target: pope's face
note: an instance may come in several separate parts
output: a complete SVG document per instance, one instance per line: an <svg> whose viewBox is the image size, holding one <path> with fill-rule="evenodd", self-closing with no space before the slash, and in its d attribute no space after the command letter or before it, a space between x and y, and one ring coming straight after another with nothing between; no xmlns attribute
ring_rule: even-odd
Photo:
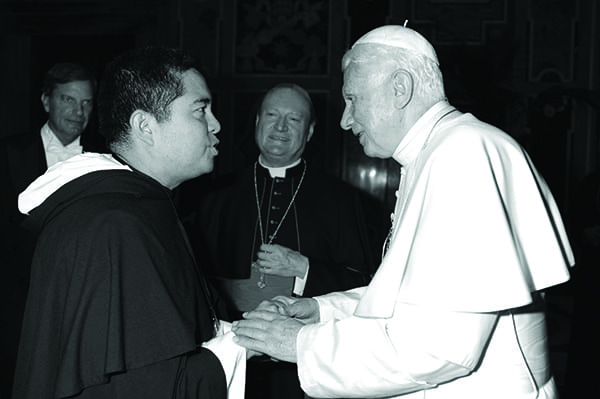
<svg viewBox="0 0 600 399"><path fill-rule="evenodd" d="M358 137L360 143L366 155L370 157L387 158L392 156L400 141L398 131L398 127L396 123L398 110L394 109L393 90L388 82L378 82L371 78L367 70L363 70L355 64L350 64L344 72L344 81L342 92L345 103L345 107L340 124L344 130L351 130L354 135Z"/></svg>
<svg viewBox="0 0 600 399"><path fill-rule="evenodd" d="M171 104L171 115L169 119L159 123L161 134L157 137L160 150L164 155L164 168L170 172L170 179L167 186L172 189L184 181L213 171L214 159L218 152L215 147L219 142L215 135L220 131L220 124L212 112L211 105L211 95L204 78L197 70L192 69L182 73L182 80L184 87L184 94L176 99Z"/></svg>
<svg viewBox="0 0 600 399"><path fill-rule="evenodd" d="M62 84L57 84L53 91L48 95L44 94L41 99L45 110L48 114L48 123L50 128L63 144L66 145L70 143L80 136L87 126L93 107L93 87L91 81L74 81Z"/></svg>
<svg viewBox="0 0 600 399"><path fill-rule="evenodd" d="M310 123L310 105L302 95L292 88L279 88L269 92L263 101L262 106L256 121L256 127L255 138L266 166L280 167L289 165L301 157L309 140L312 136L314 127Z"/></svg>

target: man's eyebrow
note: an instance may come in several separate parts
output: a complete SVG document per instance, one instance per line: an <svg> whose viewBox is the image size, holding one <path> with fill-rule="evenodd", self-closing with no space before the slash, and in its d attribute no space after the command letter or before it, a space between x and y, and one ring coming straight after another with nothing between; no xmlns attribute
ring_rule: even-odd
<svg viewBox="0 0 600 399"><path fill-rule="evenodd" d="M199 98L194 101L193 104L196 105L207 105L211 104L211 98L207 97L202 97L204 98Z"/></svg>

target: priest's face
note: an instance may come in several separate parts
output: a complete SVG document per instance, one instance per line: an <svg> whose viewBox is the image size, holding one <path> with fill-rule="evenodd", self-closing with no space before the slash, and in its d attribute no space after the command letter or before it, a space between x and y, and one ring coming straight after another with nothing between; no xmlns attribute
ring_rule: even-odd
<svg viewBox="0 0 600 399"><path fill-rule="evenodd" d="M398 129L398 110L394 108L394 91L388 79L373 78L380 73L366 67L352 63L344 70L344 81L342 92L345 103L345 107L340 124L344 130L350 130L358 139L363 148L366 155L371 157L388 158L392 156L400 141Z"/></svg>
<svg viewBox="0 0 600 399"><path fill-rule="evenodd" d="M290 165L302 156L307 143L313 135L314 125L310 123L310 105L304 97L297 91L291 88L284 87L271 90L264 99L256 121L255 139L263 160L267 166L280 167Z"/></svg>
<svg viewBox="0 0 600 399"><path fill-rule="evenodd" d="M163 121L158 123L157 132L154 141L159 155L155 158L161 162L163 185L172 189L184 181L213 171L214 159L218 153L216 146L219 142L216 135L220 130L220 123L212 113L211 104L211 95L204 78L196 69L190 69L182 74L182 81L184 88L184 94L176 99L171 103L170 117Z"/></svg>

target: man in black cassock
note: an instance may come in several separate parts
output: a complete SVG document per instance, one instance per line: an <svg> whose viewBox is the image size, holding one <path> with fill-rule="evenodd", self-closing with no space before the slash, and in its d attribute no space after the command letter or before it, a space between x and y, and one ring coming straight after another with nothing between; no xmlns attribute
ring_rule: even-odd
<svg viewBox="0 0 600 399"><path fill-rule="evenodd" d="M211 95L192 58L181 51L161 48L145 48L120 55L107 68L98 94L99 126L113 154L83 153L55 166L33 183L19 198L19 207L30 226L41 230L33 261L30 291L27 303L13 391L13 398L227 398L227 379L220 354L203 346L213 341L219 324L214 310L214 300L194 258L171 198L171 190L182 182L212 170L220 124L211 112Z"/></svg>
<svg viewBox="0 0 600 399"><path fill-rule="evenodd" d="M312 296L368 284L378 253L371 245L374 241L370 235L358 190L312 166L303 156L307 144L313 135L316 121L314 108L308 92L296 84L283 83L274 87L265 94L256 118L255 140L260 152L258 160L248 168L219 180L216 184L217 188L201 199L197 214L197 222L191 227L198 256L207 260L208 272L226 300L233 318L239 318L242 312L252 310L261 302L279 295ZM296 377L295 364L275 363L263 358L254 358L248 364L246 398L304 397Z"/></svg>

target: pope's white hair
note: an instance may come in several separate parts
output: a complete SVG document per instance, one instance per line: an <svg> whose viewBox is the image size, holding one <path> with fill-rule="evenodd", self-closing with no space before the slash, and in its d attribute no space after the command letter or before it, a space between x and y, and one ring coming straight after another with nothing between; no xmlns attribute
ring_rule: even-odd
<svg viewBox="0 0 600 399"><path fill-rule="evenodd" d="M344 54L342 61L342 72L345 72L350 64L356 64L369 70L369 79L376 83L380 83L389 78L393 72L403 69L409 72L413 77L415 85L414 95L425 101L437 102L446 98L443 83L443 77L438 65L434 60L423 55L417 54L405 49L385 45L365 43L356 45Z"/></svg>

